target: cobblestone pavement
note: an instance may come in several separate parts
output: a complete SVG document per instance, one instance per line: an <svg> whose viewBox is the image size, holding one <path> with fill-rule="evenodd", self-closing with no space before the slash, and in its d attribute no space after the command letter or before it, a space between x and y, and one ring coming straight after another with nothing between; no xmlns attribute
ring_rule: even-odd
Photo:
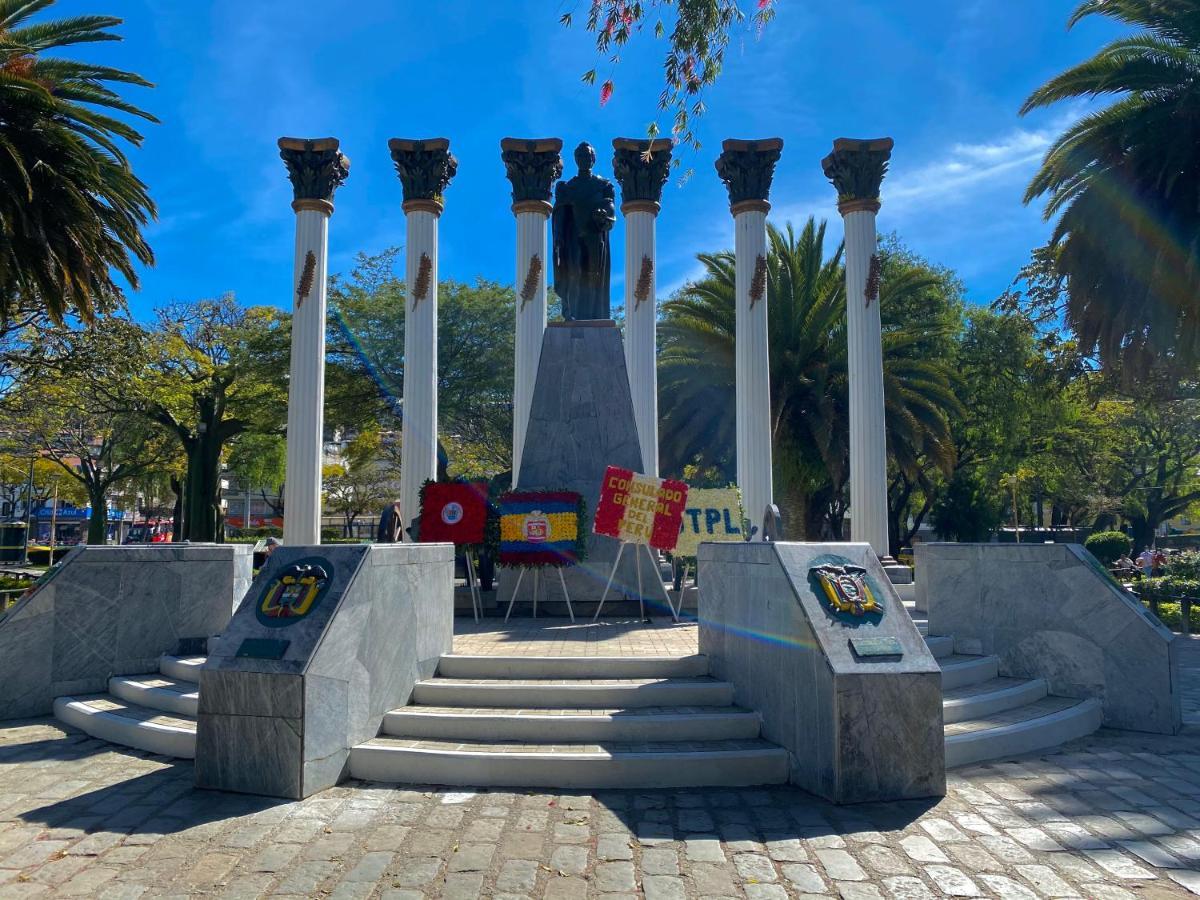
<svg viewBox="0 0 1200 900"><path fill-rule="evenodd" d="M582 618L575 624L564 618L547 619L513 618L507 624L501 619L484 619L478 623L460 617L455 623L454 653L468 655L608 656L677 655L698 653L698 629L694 620L675 623L669 618L655 618L649 626L636 619L608 619L595 624Z"/></svg>
<svg viewBox="0 0 1200 900"><path fill-rule="evenodd" d="M43 720L0 726L0 897L138 897L382 897L407 900L426 897L648 898L735 897L753 900L831 896L846 898L1005 897L1165 898L1200 893L1200 732L1169 738L1104 732L1055 753L952 772L949 795L939 801L833 807L792 788L578 793L430 791L351 782L299 803L193 790L191 765L119 750Z"/></svg>

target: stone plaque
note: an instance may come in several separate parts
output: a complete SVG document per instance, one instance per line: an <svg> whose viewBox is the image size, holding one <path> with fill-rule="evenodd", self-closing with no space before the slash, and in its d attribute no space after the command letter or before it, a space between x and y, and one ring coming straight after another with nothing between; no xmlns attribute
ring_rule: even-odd
<svg viewBox="0 0 1200 900"><path fill-rule="evenodd" d="M236 653L236 657L272 660L281 660L291 642L286 640L249 638L242 641Z"/></svg>
<svg viewBox="0 0 1200 900"><path fill-rule="evenodd" d="M897 637L851 637L849 641L854 652L860 658L885 657L903 657L903 649Z"/></svg>

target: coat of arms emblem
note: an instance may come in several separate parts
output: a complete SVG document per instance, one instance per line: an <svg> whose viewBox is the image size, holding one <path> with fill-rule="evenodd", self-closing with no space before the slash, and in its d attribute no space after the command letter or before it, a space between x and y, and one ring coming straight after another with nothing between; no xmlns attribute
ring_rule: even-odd
<svg viewBox="0 0 1200 900"><path fill-rule="evenodd" d="M827 564L812 567L809 574L815 576L831 608L836 611L858 617L871 613L882 615L883 609L871 590L866 578L867 569L852 564L842 565Z"/></svg>
<svg viewBox="0 0 1200 900"><path fill-rule="evenodd" d="M257 611L257 618L261 623L275 627L287 625L308 615L313 609L330 584L330 576L325 566L312 562L304 561L288 566L271 581L262 595Z"/></svg>

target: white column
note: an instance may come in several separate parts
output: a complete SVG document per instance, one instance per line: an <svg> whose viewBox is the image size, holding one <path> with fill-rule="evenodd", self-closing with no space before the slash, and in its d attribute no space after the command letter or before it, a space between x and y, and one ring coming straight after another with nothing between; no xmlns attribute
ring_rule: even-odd
<svg viewBox="0 0 1200 900"><path fill-rule="evenodd" d="M423 209L406 210L406 275L405 320L401 486L401 506L405 529L418 513L421 487L427 480L436 479L438 427L436 385L438 357L437 349L438 213ZM410 539L406 532L403 540Z"/></svg>
<svg viewBox="0 0 1200 900"><path fill-rule="evenodd" d="M656 353L657 306L656 299L656 213L643 208L628 209L623 205L625 224L625 354L635 418L641 449L643 473L658 477L658 419Z"/></svg>
<svg viewBox="0 0 1200 900"><path fill-rule="evenodd" d="M540 352L547 321L547 222L549 206L532 210L526 208L515 213L517 234L516 259L515 367L513 403L513 487L517 488L523 448L540 358Z"/></svg>
<svg viewBox="0 0 1200 900"><path fill-rule="evenodd" d="M845 225L850 436L850 477L852 540L869 542L880 557L887 556L889 548L888 531L886 429L880 315L878 297L867 298L867 290L872 258L876 249L876 213L870 209L859 209L844 214Z"/></svg>
<svg viewBox="0 0 1200 900"><path fill-rule="evenodd" d="M767 301L765 291L758 297L752 291L755 271L766 264L766 211L760 208L740 211L734 216L736 268L736 336L735 349L736 395L737 471L745 513L752 525L761 528L766 507L773 501L772 441Z"/></svg>
<svg viewBox="0 0 1200 900"><path fill-rule="evenodd" d="M284 502L284 543L292 545L316 545L320 543L323 443L323 416L327 290L328 232L334 190L348 175L349 161L338 152L338 141L333 139L309 140L282 138L278 143L294 187L296 220L293 285L293 311Z"/></svg>
<svg viewBox="0 0 1200 900"><path fill-rule="evenodd" d="M871 275L877 252L876 215L880 208L879 193L893 146L892 139L865 140L836 139L832 153L822 161L823 170L838 192L838 209L844 218L845 241L849 401L851 539L870 544L878 556L887 559L889 549L887 493L887 451L878 273Z"/></svg>
<svg viewBox="0 0 1200 900"><path fill-rule="evenodd" d="M773 501L771 386L768 325L767 268L768 259L766 217L770 207L768 198L775 165L781 154L783 140L777 138L755 141L725 140L722 145L722 153L715 164L719 175L727 186L735 230L735 300L736 456L738 485L741 490L744 513L761 540L765 511ZM785 522L785 529L796 526Z"/></svg>
<svg viewBox="0 0 1200 900"><path fill-rule="evenodd" d="M449 152L448 139L412 140L393 138L388 145L403 188L406 223L406 270L404 376L402 405L401 506L404 542L412 541L407 529L420 512L420 491L425 482L437 478L438 419L437 408L438 223L443 207L442 195L456 171L457 162Z"/></svg>
<svg viewBox="0 0 1200 900"><path fill-rule="evenodd" d="M515 300L515 347L513 405L512 483L516 488L520 473L522 455L547 319L547 281L551 263L547 250L547 222L553 210L551 201L555 182L562 174L561 138L526 139L505 138L500 141L502 160L512 187L512 208L516 221Z"/></svg>
<svg viewBox="0 0 1200 900"><path fill-rule="evenodd" d="M642 471L656 478L659 474L657 371L656 366L657 298L656 224L663 188L669 176L673 142L663 139L649 141L617 137L614 141L613 171L621 187L621 209L625 219L625 267L624 271L625 357L642 457Z"/></svg>

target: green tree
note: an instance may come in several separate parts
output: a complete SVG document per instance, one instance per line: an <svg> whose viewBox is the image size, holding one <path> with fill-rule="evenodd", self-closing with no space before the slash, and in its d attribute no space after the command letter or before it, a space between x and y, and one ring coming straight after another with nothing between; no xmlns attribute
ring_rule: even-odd
<svg viewBox="0 0 1200 900"><path fill-rule="evenodd" d="M141 230L156 212L145 185L134 175L122 145L139 145L143 137L116 113L156 122L153 116L123 99L117 88L126 85L150 86L140 75L53 55L54 51L100 41L118 41L119 17L81 16L66 19L31 21L55 0L0 0L0 333L11 320L21 324L28 314L44 307L57 322L70 311L89 321L95 311L114 308L122 294L113 273L137 288L137 263L150 264L154 258Z"/></svg>
<svg viewBox="0 0 1200 900"><path fill-rule="evenodd" d="M775 490L789 536L814 540L825 532L839 539L849 468L847 355L844 278L840 247L827 259L824 253L825 227L810 218L800 233L770 227L767 290ZM714 469L723 480L734 481L735 375L735 261L732 252L700 255L707 276L685 288L664 306L663 351L660 356L660 406L663 422L661 445L665 470L681 473L685 466ZM949 455L949 413L957 408L951 370L941 362L924 358L919 348L943 326L935 315L900 323L891 319L890 308L910 313L938 282L938 274L897 260L881 284L880 305L887 323L883 340L888 441L892 456L904 466L925 454L941 458Z"/></svg>
<svg viewBox="0 0 1200 900"><path fill-rule="evenodd" d="M286 374L290 335L289 320L272 307L241 308L231 294L218 299L172 304L157 311L155 326L148 335L145 374L132 398L125 391L113 391L114 399L132 400L135 408L178 440L187 460L182 533L184 540L213 541L220 537L220 475L224 453L232 440L245 432L280 433L286 421Z"/></svg>
<svg viewBox="0 0 1200 900"><path fill-rule="evenodd" d="M1200 355L1200 272L1200 158L1194 150L1200 142L1200 16L1193 0L1085 0L1070 18L1070 24L1098 15L1141 30L1111 42L1092 58L1051 79L1026 100L1022 113L1070 100L1116 95L1114 103L1079 120L1054 142L1026 192L1026 202L1046 196L1045 218L1059 218L1052 234L1050 261L1065 290L1065 319L1087 353L1095 348L1106 367L1123 367L1131 373L1142 372L1168 358L1194 362Z"/></svg>
<svg viewBox="0 0 1200 900"><path fill-rule="evenodd" d="M481 279L472 284L446 280L439 284L438 338L439 469L472 476L489 476L507 471L511 466L515 296L511 288ZM355 431L372 425L399 432L402 415L405 285L393 272L399 250L392 249L375 256L360 255L349 278L335 277L330 291L331 327L328 338L331 392L327 405L327 422Z"/></svg>
<svg viewBox="0 0 1200 900"><path fill-rule="evenodd" d="M108 500L112 494L131 480L159 463L170 452L161 433L137 414L127 411L114 414L96 391L92 372L67 360L65 365L44 367L36 376L24 380L20 388L20 401L12 422L47 462L52 461L60 476L77 483L91 509L87 535L88 544L106 543ZM96 333L85 333L83 341L96 342Z"/></svg>
<svg viewBox="0 0 1200 900"><path fill-rule="evenodd" d="M284 493L286 470L286 435L270 432L245 432L234 439L227 457L227 469L237 479L244 490L258 491L263 501L269 506L276 517L284 516Z"/></svg>
<svg viewBox="0 0 1200 900"><path fill-rule="evenodd" d="M377 512L394 494L398 483L384 464L382 435L376 430L365 430L346 443L340 464L325 465L323 472L325 506L328 511L344 518L344 536L352 537L355 522L361 514Z"/></svg>

